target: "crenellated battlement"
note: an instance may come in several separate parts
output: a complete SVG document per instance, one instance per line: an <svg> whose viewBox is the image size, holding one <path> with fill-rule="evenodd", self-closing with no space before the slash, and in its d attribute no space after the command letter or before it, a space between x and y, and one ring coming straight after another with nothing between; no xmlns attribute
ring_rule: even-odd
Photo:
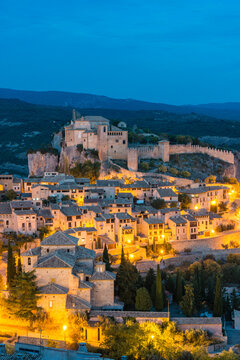
<svg viewBox="0 0 240 360"><path fill-rule="evenodd" d="M159 141L157 145L152 145L140 146L132 147L128 149L128 168L137 171L138 165L138 161L141 159L161 159L165 162L169 162L169 156L173 154L196 153L206 154L210 156L214 157L231 164L234 164L234 154L230 151L212 148L210 147L203 147L198 145L194 145L188 144L186 145L182 144L170 145L168 141Z"/></svg>
<svg viewBox="0 0 240 360"><path fill-rule="evenodd" d="M231 164L234 164L234 154L230 151L212 148L210 147L203 147L198 145L194 145L188 144L187 145L181 144L178 144L174 145L170 145L169 148L169 155L173 154L194 153L199 153L206 154L210 156L214 157Z"/></svg>

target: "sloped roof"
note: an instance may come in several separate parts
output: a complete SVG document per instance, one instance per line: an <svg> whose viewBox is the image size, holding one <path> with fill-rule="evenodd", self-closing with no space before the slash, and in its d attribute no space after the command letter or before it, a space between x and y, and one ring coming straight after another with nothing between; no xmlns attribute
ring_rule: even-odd
<svg viewBox="0 0 240 360"><path fill-rule="evenodd" d="M47 237L42 240L41 245L56 246L62 246L77 245L78 243L78 239L61 231L57 231L57 232Z"/></svg>
<svg viewBox="0 0 240 360"><path fill-rule="evenodd" d="M30 249L25 252L20 255L22 256L37 256L41 254L41 247L35 247L37 248Z"/></svg>
<svg viewBox="0 0 240 360"><path fill-rule="evenodd" d="M188 221L181 216L173 216L175 217L170 217L170 220L177 224L186 224L187 222Z"/></svg>
<svg viewBox="0 0 240 360"><path fill-rule="evenodd" d="M157 191L161 198L162 197L175 197L179 196L171 189L172 188L166 189L162 188L164 189L158 189Z"/></svg>
<svg viewBox="0 0 240 360"><path fill-rule="evenodd" d="M11 203L0 203L0 214L12 214L12 210L10 204Z"/></svg>
<svg viewBox="0 0 240 360"><path fill-rule="evenodd" d="M68 288L62 286L52 282L46 285L40 287L39 290L41 294L67 294L69 290Z"/></svg>
<svg viewBox="0 0 240 360"><path fill-rule="evenodd" d="M76 258L79 259L94 259L96 255L95 251L93 250L88 249L80 246L77 246L76 249Z"/></svg>
<svg viewBox="0 0 240 360"><path fill-rule="evenodd" d="M34 267L41 268L73 268L73 267L75 263L75 257L63 251L57 251L46 256L45 256L38 259L38 263Z"/></svg>
<svg viewBox="0 0 240 360"><path fill-rule="evenodd" d="M112 273L107 271L101 272L95 271L92 276L90 280L90 281L107 280L115 280L116 276L116 275Z"/></svg>
<svg viewBox="0 0 240 360"><path fill-rule="evenodd" d="M164 224L164 221L161 219L153 217L148 217L150 218L142 219L150 225L155 224Z"/></svg>
<svg viewBox="0 0 240 360"><path fill-rule="evenodd" d="M90 303L85 300L73 295L69 294L68 293L66 300L66 309L71 309L86 310L90 310L91 308L91 307Z"/></svg>
<svg viewBox="0 0 240 360"><path fill-rule="evenodd" d="M136 219L129 214L124 212L119 212L121 213L116 213L115 215L118 219L123 220L132 220L136 221Z"/></svg>

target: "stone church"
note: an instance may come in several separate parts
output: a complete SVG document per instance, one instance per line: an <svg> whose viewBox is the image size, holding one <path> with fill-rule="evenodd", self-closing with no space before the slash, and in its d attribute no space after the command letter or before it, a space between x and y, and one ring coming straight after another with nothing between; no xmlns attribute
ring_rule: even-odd
<svg viewBox="0 0 240 360"><path fill-rule="evenodd" d="M67 311L87 311L93 309L119 309L120 304L115 304L114 299L114 285L115 275L105 270L105 263L99 262L95 262L95 251L79 246L78 245L78 238L59 231L43 239L40 247L29 250L22 254L22 262L24 271L28 271L35 270L37 278L37 283L40 293L39 306L42 306L46 311L59 313Z"/></svg>

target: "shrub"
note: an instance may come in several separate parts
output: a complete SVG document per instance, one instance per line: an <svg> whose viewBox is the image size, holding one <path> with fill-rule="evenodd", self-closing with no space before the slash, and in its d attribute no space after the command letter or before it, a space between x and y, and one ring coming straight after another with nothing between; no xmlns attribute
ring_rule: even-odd
<svg viewBox="0 0 240 360"><path fill-rule="evenodd" d="M77 147L78 152L81 153L83 150L83 145L82 144L78 144Z"/></svg>
<svg viewBox="0 0 240 360"><path fill-rule="evenodd" d="M140 165L140 169L144 171L148 171L149 169L149 164L146 162L141 162Z"/></svg>
<svg viewBox="0 0 240 360"><path fill-rule="evenodd" d="M158 171L161 173L166 173L167 171L167 167L163 165L161 165L158 167Z"/></svg>
<svg viewBox="0 0 240 360"><path fill-rule="evenodd" d="M169 168L169 172L173 175L178 175L179 171L175 168Z"/></svg>
<svg viewBox="0 0 240 360"><path fill-rule="evenodd" d="M181 176L186 177L190 177L191 175L191 173L187 171L181 171L180 175L181 173Z"/></svg>

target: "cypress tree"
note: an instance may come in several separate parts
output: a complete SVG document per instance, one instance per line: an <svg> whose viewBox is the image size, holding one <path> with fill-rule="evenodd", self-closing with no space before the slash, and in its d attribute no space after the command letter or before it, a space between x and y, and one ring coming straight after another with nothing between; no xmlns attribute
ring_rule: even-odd
<svg viewBox="0 0 240 360"><path fill-rule="evenodd" d="M201 263L200 278L201 294L202 300L206 299L205 298L205 286L204 271L204 264L203 262Z"/></svg>
<svg viewBox="0 0 240 360"><path fill-rule="evenodd" d="M176 292L175 297L178 304L181 300L183 295L183 283L181 275L178 269L177 273L176 282Z"/></svg>
<svg viewBox="0 0 240 360"><path fill-rule="evenodd" d="M22 268L21 259L19 256L17 266L17 274L18 276L21 272L22 274Z"/></svg>
<svg viewBox="0 0 240 360"><path fill-rule="evenodd" d="M15 258L13 257L12 248L9 240L8 243L8 251L7 268L7 283L8 287L10 287L12 282L14 280L16 273L16 271Z"/></svg>
<svg viewBox="0 0 240 360"><path fill-rule="evenodd" d="M219 276L217 278L216 285L214 301L214 304L213 313L215 317L218 317L222 315L222 297L221 280Z"/></svg>
<svg viewBox="0 0 240 360"><path fill-rule="evenodd" d="M201 307L202 302L201 289L201 283L199 273L198 267L196 267L194 274L193 284L194 290L194 297L196 308L199 310Z"/></svg>
<svg viewBox="0 0 240 360"><path fill-rule="evenodd" d="M185 315L189 317L193 315L194 309L194 290L192 286L192 285L187 284L185 287L185 294L182 298L182 300L180 303L180 305Z"/></svg>
<svg viewBox="0 0 240 360"><path fill-rule="evenodd" d="M162 310L164 306L163 291L161 275L160 268L158 264L157 268L156 285L156 292L155 303L155 307L157 311L161 311Z"/></svg>
<svg viewBox="0 0 240 360"><path fill-rule="evenodd" d="M138 289L136 293L135 308L138 311L150 311L152 306L152 302L149 294L146 288L144 287L142 287Z"/></svg>
<svg viewBox="0 0 240 360"><path fill-rule="evenodd" d="M126 261L124 251L124 249L122 245L121 258L121 264L125 263Z"/></svg>
<svg viewBox="0 0 240 360"><path fill-rule="evenodd" d="M105 245L103 253L103 261L106 265L106 269L107 271L111 271L111 267L110 265L108 252L106 244Z"/></svg>

